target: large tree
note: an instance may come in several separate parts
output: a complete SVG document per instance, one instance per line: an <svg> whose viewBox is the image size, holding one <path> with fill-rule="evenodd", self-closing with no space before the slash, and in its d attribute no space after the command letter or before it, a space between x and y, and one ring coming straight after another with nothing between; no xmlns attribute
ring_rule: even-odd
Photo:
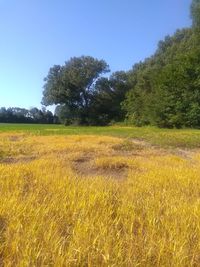
<svg viewBox="0 0 200 267"><path fill-rule="evenodd" d="M191 15L193 22L193 26L199 28L200 28L200 0L193 0L191 6Z"/></svg>
<svg viewBox="0 0 200 267"><path fill-rule="evenodd" d="M105 124L111 121L121 121L125 118L125 114L121 107L121 103L125 98L126 93L130 89L130 85L128 81L128 76L126 72L122 71L118 71L114 73L108 78L102 78L97 82L95 86L95 91L91 103L91 115L90 117L93 123Z"/></svg>
<svg viewBox="0 0 200 267"><path fill-rule="evenodd" d="M89 111L89 107L95 84L98 80L102 74L109 72L109 67L104 60L99 60L89 56L83 56L79 57L73 57L62 66L58 65L54 65L49 71L48 76L43 80L45 81L43 95L42 103L45 105L60 104L66 106L72 114L76 114L82 121L84 121Z"/></svg>

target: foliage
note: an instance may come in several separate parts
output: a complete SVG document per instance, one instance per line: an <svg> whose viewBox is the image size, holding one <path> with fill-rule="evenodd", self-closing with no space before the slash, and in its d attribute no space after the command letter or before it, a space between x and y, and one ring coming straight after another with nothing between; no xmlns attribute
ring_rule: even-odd
<svg viewBox="0 0 200 267"><path fill-rule="evenodd" d="M173 37L167 36L164 41L159 43L157 51L151 58L147 59L142 63L135 65L129 73L129 78L132 83L132 88L128 93L126 99L123 104L123 108L127 113L128 122L129 121L139 126L149 124L156 125L160 127L200 127L200 69L200 48L199 35L196 29L188 29L178 30Z"/></svg>
<svg viewBox="0 0 200 267"><path fill-rule="evenodd" d="M43 96L43 103L47 105L52 104L57 104L56 113L62 123L71 124L104 125L125 120L129 123L135 124L136 126L151 125L170 128L191 127L200 128L200 27L200 0L193 0L191 6L191 16L193 20L193 27L179 30L172 36L166 36L164 40L159 42L155 54L145 60L134 65L132 69L128 72L120 71L114 73L109 77L100 77L103 74L109 71L108 66L103 60L99 60L89 57L72 58L66 62L64 66L55 66L51 68L48 75L45 80Z"/></svg>
<svg viewBox="0 0 200 267"><path fill-rule="evenodd" d="M200 0L193 0L191 6L191 15L193 22L193 26L199 28L200 26Z"/></svg>
<svg viewBox="0 0 200 267"><path fill-rule="evenodd" d="M101 77L101 75L109 71L109 67L104 60L98 60L88 56L83 56L79 58L75 57L66 62L64 66L55 66L50 69L48 75L45 79L45 82L43 96L43 104L48 105L54 104L58 105L56 109L55 113L63 124L76 124L103 125L107 124L111 121L123 121L125 114L121 107L121 103L125 98L125 94L130 88L127 73L123 71L119 71L112 74L109 78Z"/></svg>
<svg viewBox="0 0 200 267"><path fill-rule="evenodd" d="M96 84L94 93L91 101L90 124L107 124L112 121L123 121L125 116L124 112L121 108L121 103L125 98L126 94L130 88L130 85L128 81L128 77L127 72L119 71L114 73L108 78L101 78Z"/></svg>
<svg viewBox="0 0 200 267"><path fill-rule="evenodd" d="M129 79L132 84L132 89L128 92L125 100L122 104L123 109L125 110L128 122L139 126L151 124L161 127L175 128L186 127L191 127L200 128L200 39L200 0L193 0L191 7L191 14L193 21L193 27L176 31L173 36L166 36L164 40L159 42L157 50L154 55L144 61L134 65L132 70L129 73Z"/></svg>
<svg viewBox="0 0 200 267"><path fill-rule="evenodd" d="M159 42L155 54L145 60L134 65L132 69L128 72L120 71L114 73L109 77L102 77L102 75L109 71L109 67L104 60L98 60L88 56L76 57L72 58L62 66L56 65L49 70L49 73L45 80L43 95L43 104L47 105L54 104L59 105L56 109L56 113L62 123L67 124L104 125L115 122L126 121L137 126L152 125L171 128L190 127L200 128L200 32L200 0L193 0L191 6L191 15L193 22L193 27L179 30L172 36L166 36L164 40Z"/></svg>
<svg viewBox="0 0 200 267"><path fill-rule="evenodd" d="M82 123L86 123L89 114L89 110L91 99L94 89L95 84L98 80L99 76L109 71L109 67L104 60L98 60L88 56L84 56L80 57L76 57L72 58L68 61L62 66L56 65L50 68L48 75L45 79L45 82L43 94L43 98L42 102L46 105L56 104L60 104L60 110L62 108L67 109L71 113L71 117L78 117Z"/></svg>
<svg viewBox="0 0 200 267"><path fill-rule="evenodd" d="M12 107L14 108L7 108L7 109L4 107L0 108L0 123L45 123L49 124L56 123L57 121L57 117L53 115L51 111L47 110L44 108L41 110L37 108L30 108L29 110L24 108Z"/></svg>

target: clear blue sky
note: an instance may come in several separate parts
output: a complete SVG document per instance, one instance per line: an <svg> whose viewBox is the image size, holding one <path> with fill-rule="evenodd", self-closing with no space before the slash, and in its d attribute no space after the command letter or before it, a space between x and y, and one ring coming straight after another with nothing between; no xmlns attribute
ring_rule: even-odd
<svg viewBox="0 0 200 267"><path fill-rule="evenodd" d="M121 70L127 70L131 68L133 64L149 56L155 51L158 41L162 39L168 34L173 34L176 29L190 26L191 22L189 14L189 7L192 0L0 0L0 106L16 106L28 108L32 106L42 107L40 103L42 96L43 79L47 74L50 67L55 64L62 64L72 56L89 55L100 59L104 59L109 64L112 71Z"/></svg>

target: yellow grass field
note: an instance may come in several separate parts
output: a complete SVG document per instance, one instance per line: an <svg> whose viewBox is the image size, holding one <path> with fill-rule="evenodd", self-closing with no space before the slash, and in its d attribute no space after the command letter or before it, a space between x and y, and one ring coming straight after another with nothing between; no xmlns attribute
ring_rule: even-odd
<svg viewBox="0 0 200 267"><path fill-rule="evenodd" d="M124 139L117 137L90 135L76 135L66 136L62 135L42 136L26 133L2 132L0 136L0 266L18 267L51 266L61 267L68 266L164 266L168 267L175 266L179 267L200 266L200 151L174 148L160 148L135 139Z"/></svg>

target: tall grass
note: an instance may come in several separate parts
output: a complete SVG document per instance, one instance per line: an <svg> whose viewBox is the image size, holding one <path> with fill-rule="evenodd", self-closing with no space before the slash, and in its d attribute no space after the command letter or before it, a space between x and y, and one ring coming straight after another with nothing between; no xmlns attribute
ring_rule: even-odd
<svg viewBox="0 0 200 267"><path fill-rule="evenodd" d="M119 266L188 266L200 266L200 152L188 152L187 156L149 147L137 150L137 146L124 151L116 150L124 142L120 138L95 136L35 136L3 133L0 137L0 145L2 153L0 168L0 266ZM82 168L86 168L87 175L82 175L76 171L77 164L81 164ZM128 176L119 180L118 174L125 166ZM99 167L105 171L99 176ZM115 176L109 177L111 168Z"/></svg>

